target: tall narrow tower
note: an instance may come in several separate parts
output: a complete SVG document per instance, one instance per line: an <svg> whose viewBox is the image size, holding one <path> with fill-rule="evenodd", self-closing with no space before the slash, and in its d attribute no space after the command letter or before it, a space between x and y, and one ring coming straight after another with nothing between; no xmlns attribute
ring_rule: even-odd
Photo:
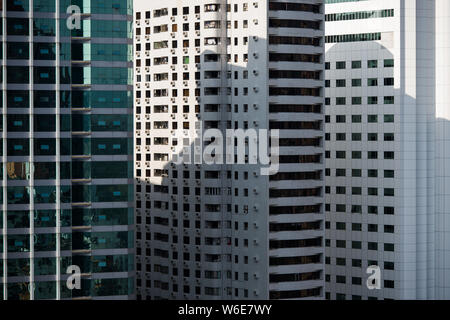
<svg viewBox="0 0 450 320"><path fill-rule="evenodd" d="M254 1L198 0L194 1L156 0L136 0L135 5L135 154L137 241L137 296L144 299L317 299L323 296L323 149L323 6L322 1ZM214 141L205 136L212 132L221 133L223 138L233 146L236 139L225 137L228 129L248 131L241 141L245 146L244 153L226 158L226 163L206 164L202 154ZM264 175L261 170L265 167L261 162L253 163L251 151L254 146L262 148L261 139L250 133L259 133L263 130L279 130L279 168L273 175ZM184 162L179 164L181 150L192 150L192 158L183 153ZM242 164L234 162L242 155L244 159Z"/></svg>
<svg viewBox="0 0 450 320"><path fill-rule="evenodd" d="M2 70L1 82L2 140L0 235L1 242L0 285L0 298L9 300L66 299L129 299L134 297L133 214L134 196L132 174L132 0L3 0L1 4ZM81 272L81 287L72 289L66 283L68 272Z"/></svg>

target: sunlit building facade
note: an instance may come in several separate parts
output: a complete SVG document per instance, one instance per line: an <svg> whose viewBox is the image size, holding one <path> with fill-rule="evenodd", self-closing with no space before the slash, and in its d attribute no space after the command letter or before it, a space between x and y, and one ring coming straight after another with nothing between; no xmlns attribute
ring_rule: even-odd
<svg viewBox="0 0 450 320"><path fill-rule="evenodd" d="M140 299L320 299L324 294L323 259L323 166L323 2L318 0L266 1L214 0L181 1L169 0L135 0L135 166L136 188L136 296ZM244 163L206 164L203 157L196 158L197 150L206 150L212 139L201 140L207 130L225 131L238 129L256 132L261 129L280 130L279 169L275 175L261 175L262 163L252 164L249 149L257 143L255 137L246 136ZM195 154L191 163L178 164L179 151L192 148Z"/></svg>

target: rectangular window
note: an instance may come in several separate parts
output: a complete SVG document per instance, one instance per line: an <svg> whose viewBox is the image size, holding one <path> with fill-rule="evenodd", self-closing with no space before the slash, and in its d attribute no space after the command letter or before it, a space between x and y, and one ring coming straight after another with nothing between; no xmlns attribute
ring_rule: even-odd
<svg viewBox="0 0 450 320"><path fill-rule="evenodd" d="M339 79L337 80L336 81L336 87L345 87L346 85L346 80L344 79Z"/></svg>
<svg viewBox="0 0 450 320"><path fill-rule="evenodd" d="M361 87L362 83L362 79L352 79L352 87Z"/></svg>
<svg viewBox="0 0 450 320"><path fill-rule="evenodd" d="M384 86L394 86L394 78L384 78Z"/></svg>
<svg viewBox="0 0 450 320"><path fill-rule="evenodd" d="M361 67L361 62L360 60L358 61L352 61L352 69L360 69Z"/></svg>
<svg viewBox="0 0 450 320"><path fill-rule="evenodd" d="M384 67L394 67L394 59L385 59L384 62Z"/></svg>
<svg viewBox="0 0 450 320"><path fill-rule="evenodd" d="M368 97L368 102L366 102L370 105L373 105L378 104L378 97L374 96L370 96L372 97Z"/></svg>
<svg viewBox="0 0 450 320"><path fill-rule="evenodd" d="M394 104L394 96L385 96L384 99L384 104Z"/></svg>
<svg viewBox="0 0 450 320"><path fill-rule="evenodd" d="M344 97L337 97L336 100L336 105L345 105L346 103L346 98Z"/></svg>
<svg viewBox="0 0 450 320"><path fill-rule="evenodd" d="M378 86L378 79L376 78L371 78L367 79L367 86Z"/></svg>
<svg viewBox="0 0 450 320"><path fill-rule="evenodd" d="M345 69L346 67L346 62L344 61L339 61L337 62L336 63L336 69L340 70L341 69Z"/></svg>
<svg viewBox="0 0 450 320"><path fill-rule="evenodd" d="M352 105L361 105L362 103L362 97L352 97Z"/></svg>
<svg viewBox="0 0 450 320"><path fill-rule="evenodd" d="M376 60L368 60L367 65L368 68L377 68L378 66L378 61Z"/></svg>

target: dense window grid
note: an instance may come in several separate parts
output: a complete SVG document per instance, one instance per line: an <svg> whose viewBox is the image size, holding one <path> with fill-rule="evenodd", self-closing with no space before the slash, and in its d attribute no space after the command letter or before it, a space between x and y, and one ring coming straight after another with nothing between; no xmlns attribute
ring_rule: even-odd
<svg viewBox="0 0 450 320"><path fill-rule="evenodd" d="M206 117L204 128L248 129L255 126L255 122L249 115L260 107L251 102L251 97L259 91L247 80L258 78L258 73L240 66L247 63L257 63L258 55L253 53L252 47L264 39L248 36L249 28L258 23L257 19L247 20L247 12L258 8L257 3L231 3L226 8L227 12L244 13L243 18L232 21L201 19L209 13L226 11L218 4L206 4L150 9L136 12L136 76L135 107L137 136L135 140L136 163L135 176L139 181L136 185L137 231L137 259L137 282L138 298L189 297L202 296L256 298L258 292L249 288L249 281L259 276L253 271L260 258L247 254L234 254L220 255L207 253L216 246L232 246L236 248L256 248L258 240L248 239L249 231L258 232L252 222L247 222L247 216L266 209L253 206L249 198L260 193L253 185L255 174L247 169L215 170L200 166L177 167L170 165L170 149L183 143L169 132L176 129L195 130L197 120ZM301 62L312 64L304 72L272 68L266 71L270 79L303 79L316 82L317 87L271 87L270 93L274 97L267 113L308 113L320 115L323 110L320 97L321 68L322 56L318 54L302 54L302 46L320 46L323 42L322 37L288 36L269 36L269 62ZM319 29L323 26L319 18L312 15L310 20L301 20L269 18L270 27L277 33L276 28ZM313 200L313 205L271 206L267 209L271 215L289 214L294 215L315 213L320 214L323 209L319 201ZM271 234L288 230L320 230L322 223L319 219L306 223L295 223L295 217L292 223L271 223ZM314 14L321 12L321 5L273 2L269 4L269 11L305 11ZM269 125L285 130L322 130L320 121L300 122L274 122ZM321 254L308 257L269 257L270 265L316 264ZM268 296L276 298L321 296L321 288L292 291L288 290L271 291ZM322 175L320 171L294 174L281 172L272 178L272 182L291 180L321 180ZM272 242L271 250L293 247L320 247L321 236L307 241L299 240ZM287 274L279 279L271 279L277 283L302 283L323 277L320 271L309 274ZM281 162L320 164L321 156L317 154L282 156ZM276 96L303 95L314 97L313 104L280 104ZM284 146L322 146L320 136L312 139L285 139L279 142ZM320 197L320 190L312 188L303 190L281 190L273 196L288 196L292 192L301 192L304 198ZM220 69L221 56L215 52L221 44L228 44L232 49L226 57L230 73ZM203 236L202 231L232 230L237 236L224 238ZM223 28L226 23L229 30L228 39L205 36L207 30ZM222 279L223 287L201 285L201 278ZM230 105L220 102L221 89L234 99ZM201 233L174 236L170 228L184 232L189 228ZM211 271L203 262L221 263L220 271ZM219 88L216 81L225 77L229 79L227 88ZM152 257L174 260L173 264L151 262ZM183 275L185 284L158 276L167 274L176 279ZM152 40L153 33L168 34L166 39ZM234 201L221 203L216 200L232 194ZM278 45L289 45L293 48L280 53ZM157 224L161 231L149 232L148 226ZM225 180L226 189L217 185L221 180ZM239 264L239 271L232 268L229 263ZM227 219L216 220L222 212ZM183 267L179 262L190 264L190 268ZM166 68L153 71L153 66ZM220 115L226 111L229 119ZM149 279L148 272L156 276Z"/></svg>
<svg viewBox="0 0 450 320"><path fill-rule="evenodd" d="M132 85L131 68L132 55L131 24L126 18L132 14L132 1L114 0L110 7L87 1L80 7L84 13L105 13L125 19L119 20L100 20L90 16L84 19L80 30L72 31L67 29L65 19L29 18L28 10L38 13L55 13L57 6L65 13L71 1L34 1L31 9L28 1L6 1L7 15L15 16L6 18L6 34L16 37L7 39L5 56L8 87L21 87L20 91L8 88L4 92L6 101L3 116L7 126L3 131L6 147L1 154L6 157L2 170L7 175L2 185L6 197L1 197L6 209L1 212L2 227L8 230L3 248L6 257L1 264L1 270L7 270L0 292L1 300L60 299L115 296L127 299L134 295L134 280L127 275L134 270L133 244L133 211L129 203L133 201L131 152L132 144L129 134L132 130L132 92L126 87ZM78 265L84 274L93 274L95 279L82 279L82 290L69 291L62 280L60 287L54 279L65 273L69 265ZM124 42L120 49L108 37ZM33 64L33 70L26 64L17 61L26 60ZM118 231L105 231L105 227L114 227ZM101 46L95 42L100 38L105 41ZM61 225L61 235L54 232ZM116 109L116 115L110 113L111 108ZM116 67L111 66L111 61L116 61ZM109 89L100 87L108 83ZM34 230L33 234L23 230ZM56 64L57 54L60 62ZM54 258L61 255L61 260Z"/></svg>

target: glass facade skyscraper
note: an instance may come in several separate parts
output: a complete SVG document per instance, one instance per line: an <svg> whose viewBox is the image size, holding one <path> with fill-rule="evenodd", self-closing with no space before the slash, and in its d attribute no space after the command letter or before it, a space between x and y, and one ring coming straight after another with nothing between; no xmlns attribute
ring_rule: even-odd
<svg viewBox="0 0 450 320"><path fill-rule="evenodd" d="M134 299L133 165L132 118L133 93L132 62L132 0L2 0L1 5L1 76L2 96L0 100L2 113L1 131L2 137L1 159L0 264L0 299L14 300L91 298ZM68 266L77 265L82 273L80 290L69 290L66 285ZM81 15L66 12L72 4L81 9ZM75 22L80 18L79 29Z"/></svg>

